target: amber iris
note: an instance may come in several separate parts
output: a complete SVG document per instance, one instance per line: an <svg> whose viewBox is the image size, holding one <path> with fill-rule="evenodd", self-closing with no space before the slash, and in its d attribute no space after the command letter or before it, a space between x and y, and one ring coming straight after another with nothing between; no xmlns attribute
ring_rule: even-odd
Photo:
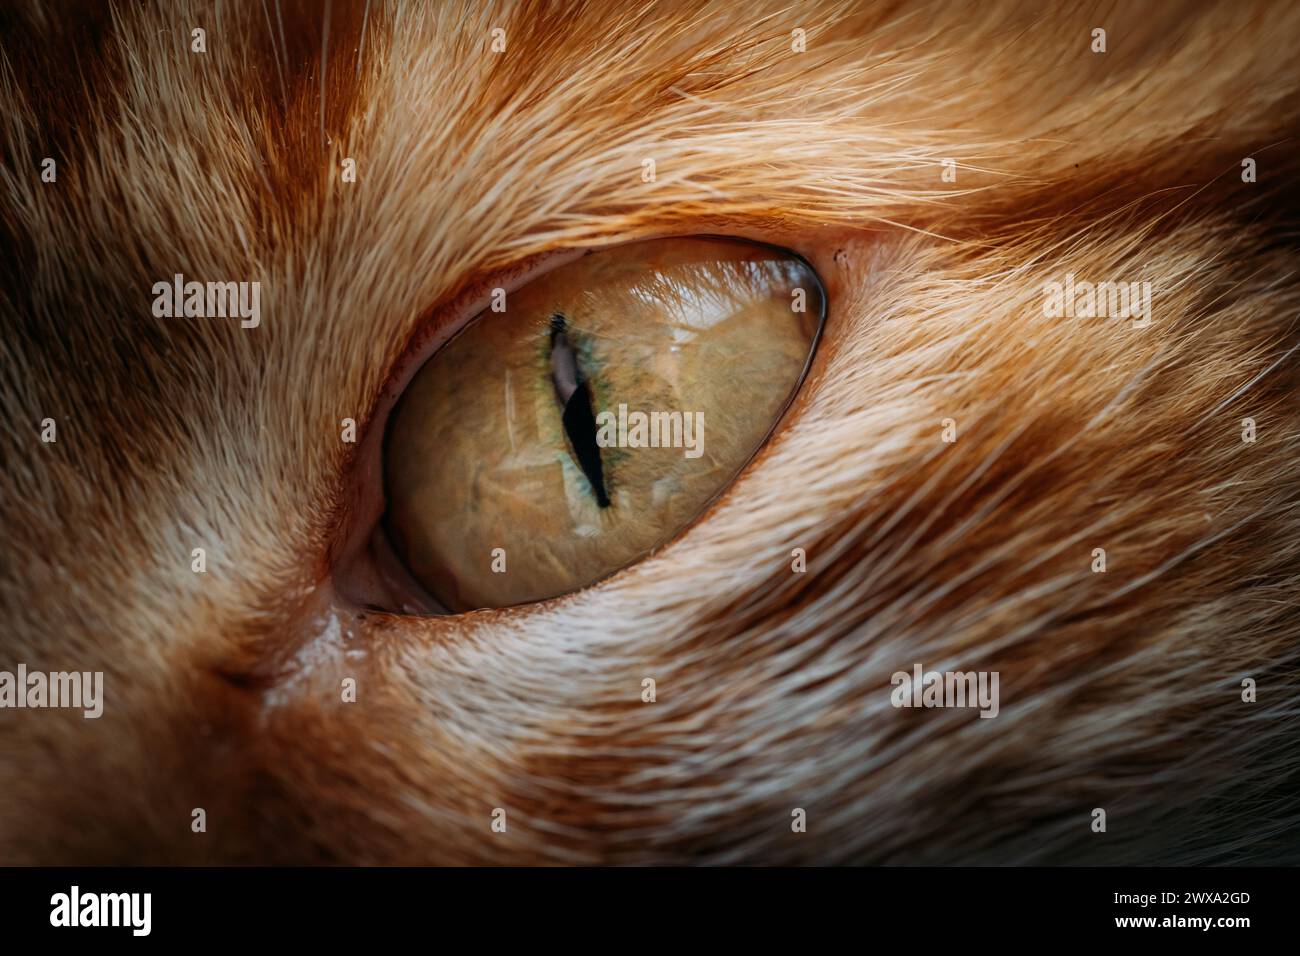
<svg viewBox="0 0 1300 956"><path fill-rule="evenodd" d="M582 588L627 566L676 536L734 479L771 432L806 371L825 313L825 295L812 267L791 253L765 245L726 239L675 237L596 251L552 270L508 296L505 312L484 312L435 354L417 373L394 411L385 440L386 531L397 555L416 580L450 611L524 604Z"/></svg>

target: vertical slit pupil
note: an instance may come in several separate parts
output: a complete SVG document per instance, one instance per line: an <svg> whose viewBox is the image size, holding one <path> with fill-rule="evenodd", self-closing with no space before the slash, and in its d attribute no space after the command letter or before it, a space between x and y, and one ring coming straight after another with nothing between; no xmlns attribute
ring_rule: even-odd
<svg viewBox="0 0 1300 956"><path fill-rule="evenodd" d="M549 361L553 386L562 412L562 422L578 464L593 489L598 505L602 508L609 507L610 503L604 483L602 464L590 389L578 360L578 356L569 339L566 320L562 314L556 313L551 318Z"/></svg>

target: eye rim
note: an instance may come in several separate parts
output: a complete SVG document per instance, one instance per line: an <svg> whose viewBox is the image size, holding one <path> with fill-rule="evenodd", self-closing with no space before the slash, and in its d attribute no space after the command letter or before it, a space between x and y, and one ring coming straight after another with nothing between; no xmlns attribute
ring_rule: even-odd
<svg viewBox="0 0 1300 956"><path fill-rule="evenodd" d="M718 503L748 471L784 424L809 378L831 315L829 285L805 254L774 242L735 234L704 232L654 235L612 243L544 253L492 274L428 313L394 363L377 394L348 470L350 492L357 498L357 479L373 471L371 517L360 522L365 531L360 536L350 535L352 546L339 549L338 561L332 562L336 595L368 613L390 615L399 618L433 620L549 608L605 584L642 564L645 560L670 547L708 517ZM398 556L384 524L388 509L384 465L394 413L411 383L432 359L464 332L487 317L492 290L504 287L508 295L559 267L592 254L676 239L727 242L770 251L796 262L812 277L821 304L802 366L767 430L732 476L701 504L695 516L659 545L629 563L583 586L538 600L460 610L450 610L416 579ZM370 558L364 575L382 581L390 606L376 604L374 587L350 588L346 571L363 558ZM419 606L393 609L392 603Z"/></svg>

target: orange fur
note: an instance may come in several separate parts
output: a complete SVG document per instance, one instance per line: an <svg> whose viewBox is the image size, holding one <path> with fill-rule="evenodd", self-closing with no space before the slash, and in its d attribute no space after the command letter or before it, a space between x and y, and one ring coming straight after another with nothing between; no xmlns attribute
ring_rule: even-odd
<svg viewBox="0 0 1300 956"><path fill-rule="evenodd" d="M0 711L0 862L1296 862L1294 703L1300 666L1300 499L1294 196L1300 9L1283 3L1097 5L468 3L332 3L329 26L313 4L123 3L74 21L35 5L6 14L0 75L0 283L3 463L0 467L0 665L105 670L107 704L98 722L56 711ZM831 311L816 365L780 432L709 514L666 549L590 590L535 606L428 620L365 612L339 596L335 558L351 516L352 459L336 423L369 418L406 346L488 282L554 251L696 232L753 236L803 253L827 282ZM1001 715L892 709L889 676L916 663L1001 672ZM174 274L262 281L263 324L152 318L149 287ZM1041 289L1064 274L1153 283L1153 324L1044 318ZM188 52L193 26L208 29L208 53ZM791 548L807 549L809 572L790 574ZM57 444L38 441L42 418L58 420ZM1091 808L1107 808L1108 833L1090 832ZM43 156L57 158L58 183L39 181ZM358 679L358 702L339 703L344 676ZM341 158L358 159L358 182L340 182ZM1108 53L1088 50L1095 26L1108 29ZM807 809L808 833L791 833L791 808ZM1259 182L1240 182L1244 156L1258 160ZM640 702L642 677L657 679L657 703ZM190 832L193 807L207 809L208 833ZM196 546L208 549L208 574L189 570ZM1258 704L1239 698L1245 676L1259 681ZM1089 572L1094 547L1108 550L1107 573ZM1258 421L1258 442L1240 441L1242 418ZM492 27L506 29L506 53L489 51ZM506 834L488 827L495 807L508 810ZM641 181L641 159L656 159L657 182ZM942 419L957 421L958 441L940 441ZM957 183L940 179L943 159L957 159Z"/></svg>

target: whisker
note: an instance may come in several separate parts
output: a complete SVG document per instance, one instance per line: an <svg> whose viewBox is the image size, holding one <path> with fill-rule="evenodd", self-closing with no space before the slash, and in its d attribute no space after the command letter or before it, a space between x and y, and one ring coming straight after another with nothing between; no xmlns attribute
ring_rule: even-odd
<svg viewBox="0 0 1300 956"><path fill-rule="evenodd" d="M366 0L365 6L363 12L363 18L357 50L357 56L355 78L359 79L367 26L370 0Z"/></svg>
<svg viewBox="0 0 1300 956"><path fill-rule="evenodd" d="M325 117L326 83L328 56L328 43L330 19L332 0L326 0L322 36L322 53L320 71L320 94L319 113L320 129L323 147L328 143L325 131Z"/></svg>
<svg viewBox="0 0 1300 956"><path fill-rule="evenodd" d="M266 0L262 0L264 14L275 54L275 60L282 97L282 105L287 111L287 91L285 85L284 74L279 43L276 36L275 30L271 22Z"/></svg>

